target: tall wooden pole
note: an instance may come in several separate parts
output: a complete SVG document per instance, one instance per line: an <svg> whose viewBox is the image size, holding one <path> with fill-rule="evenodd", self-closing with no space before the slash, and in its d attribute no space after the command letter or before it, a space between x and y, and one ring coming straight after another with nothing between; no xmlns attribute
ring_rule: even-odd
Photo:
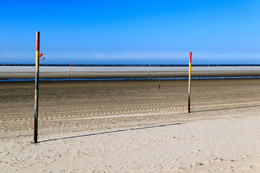
<svg viewBox="0 0 260 173"><path fill-rule="evenodd" d="M36 49L35 64L36 68L35 75L35 94L34 111L34 143L36 144L38 141L38 106L39 90L39 59L40 43L40 32L37 31L36 34Z"/></svg>
<svg viewBox="0 0 260 173"><path fill-rule="evenodd" d="M190 113L190 104L191 90L191 68L192 56L192 52L190 52L189 63L189 74L188 89L188 113Z"/></svg>

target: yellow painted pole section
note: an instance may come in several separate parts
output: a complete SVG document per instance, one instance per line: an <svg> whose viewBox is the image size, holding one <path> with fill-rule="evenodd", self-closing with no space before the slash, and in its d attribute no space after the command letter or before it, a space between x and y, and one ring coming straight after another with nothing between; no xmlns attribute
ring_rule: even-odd
<svg viewBox="0 0 260 173"><path fill-rule="evenodd" d="M36 64L36 71L39 72L39 51L36 51L36 57L35 55L36 58L36 62L35 60Z"/></svg>

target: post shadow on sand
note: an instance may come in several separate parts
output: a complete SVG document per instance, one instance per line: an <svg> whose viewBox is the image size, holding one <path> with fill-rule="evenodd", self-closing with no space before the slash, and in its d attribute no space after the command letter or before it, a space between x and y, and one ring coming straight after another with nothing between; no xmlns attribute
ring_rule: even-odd
<svg viewBox="0 0 260 173"><path fill-rule="evenodd" d="M260 105L250 105L248 106L240 106L225 108L212 109L202 110L197 110L193 111L195 110L191 111L195 113L198 112L204 112L217 111L226 110L237 109L250 108L251 107L252 108L258 106L260 106Z"/></svg>
<svg viewBox="0 0 260 173"><path fill-rule="evenodd" d="M38 141L38 143L48 142L60 140L69 139L85 137L99 135L115 133L125 132L128 131L132 131L148 129L164 127L171 126L180 125L185 123L171 123L173 124L168 124L158 125L150 126L135 128L122 129L120 130L106 131L102 132L94 133L79 135L72 136L68 137L64 137L52 139L42 140L44 141Z"/></svg>

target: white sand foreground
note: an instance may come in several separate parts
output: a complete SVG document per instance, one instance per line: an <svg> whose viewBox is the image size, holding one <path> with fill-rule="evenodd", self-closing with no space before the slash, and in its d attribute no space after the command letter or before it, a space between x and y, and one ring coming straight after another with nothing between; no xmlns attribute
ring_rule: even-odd
<svg viewBox="0 0 260 173"><path fill-rule="evenodd" d="M31 144L32 136L13 139L0 140L0 172L106 172L239 172L243 173L260 172L260 119L259 112L250 112L247 114L237 114L214 119L205 119L189 120L166 124L136 128L115 129L99 132L83 132L60 134L39 137L41 142L36 145Z"/></svg>

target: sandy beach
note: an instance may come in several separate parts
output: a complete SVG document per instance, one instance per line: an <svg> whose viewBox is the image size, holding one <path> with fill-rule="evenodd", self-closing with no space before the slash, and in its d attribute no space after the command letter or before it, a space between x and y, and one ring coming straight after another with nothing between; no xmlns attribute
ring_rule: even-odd
<svg viewBox="0 0 260 173"><path fill-rule="evenodd" d="M39 141L37 145L32 144L33 138L33 116L34 82L1 82L0 90L0 172L148 172L242 172L247 173L260 171L260 94L259 90L260 80L254 79L235 80L192 80L192 93L191 101L192 113L187 114L187 81L161 81L159 89L158 81L147 81L59 82L40 82L39 113Z"/></svg>

